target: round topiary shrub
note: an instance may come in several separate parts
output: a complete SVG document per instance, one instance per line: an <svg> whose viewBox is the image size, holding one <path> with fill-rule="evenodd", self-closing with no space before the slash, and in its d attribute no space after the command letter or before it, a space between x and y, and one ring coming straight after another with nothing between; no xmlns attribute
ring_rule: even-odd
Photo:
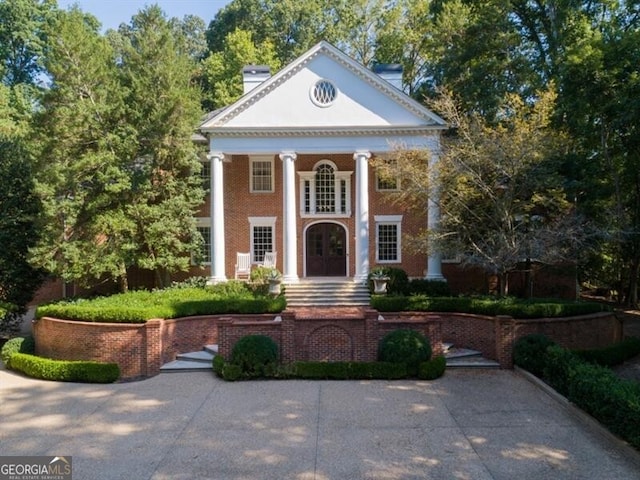
<svg viewBox="0 0 640 480"><path fill-rule="evenodd" d="M230 363L239 366L244 376L249 377L257 377L264 376L266 372L272 372L278 360L278 346L270 337L262 335L249 335L241 338L234 346L231 355Z"/></svg>
<svg viewBox="0 0 640 480"><path fill-rule="evenodd" d="M384 362L403 363L407 365L408 374L414 376L418 373L419 363L427 361L431 358L432 351L429 339L419 332L411 330L396 330L386 335L380 342L379 351L379 360Z"/></svg>
<svg viewBox="0 0 640 480"><path fill-rule="evenodd" d="M542 377L547 360L547 348L556 344L547 337L541 334L531 334L520 338L516 342L514 346L514 363L518 366L530 372L538 377Z"/></svg>

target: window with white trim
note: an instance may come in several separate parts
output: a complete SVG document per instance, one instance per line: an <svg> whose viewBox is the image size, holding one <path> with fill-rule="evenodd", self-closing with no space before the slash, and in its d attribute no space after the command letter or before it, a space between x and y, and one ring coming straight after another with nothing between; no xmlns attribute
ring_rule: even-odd
<svg viewBox="0 0 640 480"><path fill-rule="evenodd" d="M273 173L274 169L274 160L273 156L252 156L250 159L250 191L253 193L270 193L274 191Z"/></svg>
<svg viewBox="0 0 640 480"><path fill-rule="evenodd" d="M312 171L298 172L300 181L300 212L302 217L319 216L347 217L351 215L351 179L352 171L339 171L334 163L328 160L322 160L315 165Z"/></svg>
<svg viewBox="0 0 640 480"><path fill-rule="evenodd" d="M276 217L249 217L250 227L251 259L252 263L262 263L266 252L276 252L275 237L275 231Z"/></svg>
<svg viewBox="0 0 640 480"><path fill-rule="evenodd" d="M198 231L202 238L201 248L199 257L201 265L211 265L211 232L210 219L208 218L200 217L196 219L197 223L196 227ZM191 262L194 265L199 264L194 257Z"/></svg>
<svg viewBox="0 0 640 480"><path fill-rule="evenodd" d="M401 263L401 231L402 215L380 215L374 216L376 227L376 259L377 263Z"/></svg>

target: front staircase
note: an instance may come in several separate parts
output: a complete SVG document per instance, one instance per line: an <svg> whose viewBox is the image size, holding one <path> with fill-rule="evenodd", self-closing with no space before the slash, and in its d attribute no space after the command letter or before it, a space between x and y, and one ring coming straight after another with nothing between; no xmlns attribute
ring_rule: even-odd
<svg viewBox="0 0 640 480"><path fill-rule="evenodd" d="M465 348L456 347L452 344L448 343L443 344L444 355L446 359L446 364L447 368L467 368L490 369L496 369L500 368L500 364L498 362L484 358L481 352Z"/></svg>
<svg viewBox="0 0 640 480"><path fill-rule="evenodd" d="M370 294L368 288L362 283L342 280L322 279L316 279L312 280L306 279L297 283L287 284L285 287L285 295L287 302L287 308L305 307L340 306L356 307L361 306L368 306L370 303Z"/></svg>

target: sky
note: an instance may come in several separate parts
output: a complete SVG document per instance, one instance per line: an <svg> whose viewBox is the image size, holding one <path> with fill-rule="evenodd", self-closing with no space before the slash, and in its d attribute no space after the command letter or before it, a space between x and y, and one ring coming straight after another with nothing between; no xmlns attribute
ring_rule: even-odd
<svg viewBox="0 0 640 480"><path fill-rule="evenodd" d="M192 14L201 17L207 26L219 9L231 2L229 0L106 0L58 0L59 7L65 9L74 4L78 5L82 11L93 14L102 23L103 31L110 29L116 29L122 23L128 23L135 14L147 5L158 4L169 18L174 17L182 18L186 15Z"/></svg>

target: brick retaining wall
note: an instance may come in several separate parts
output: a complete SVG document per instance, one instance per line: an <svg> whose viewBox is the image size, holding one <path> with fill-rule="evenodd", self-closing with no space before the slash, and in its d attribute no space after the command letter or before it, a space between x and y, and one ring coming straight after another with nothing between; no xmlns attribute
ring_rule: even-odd
<svg viewBox="0 0 640 480"><path fill-rule="evenodd" d="M219 344L219 355L228 358L236 341L247 334L262 334L270 337L278 344L282 363L288 363L299 360L346 361L376 361L378 343L383 336L396 329L415 329L429 337L435 354L441 353L443 342L480 351L485 357L499 362L502 368L513 368L513 345L517 339L531 333L544 334L566 348L581 349L603 347L622 340L622 325L612 313L601 313L576 317L552 319L518 320L506 316L490 317L469 314L408 312L379 314L376 310L366 308L361 317L335 318L309 318L297 319L294 312L288 310L277 316L269 315L201 316L167 320L155 319L143 324L109 324L60 320L46 317L36 321L33 329L36 340L36 354L50 358L69 360L93 360L119 363L123 380L153 376L159 373L161 365L175 359L176 354L199 350L208 344Z"/></svg>

